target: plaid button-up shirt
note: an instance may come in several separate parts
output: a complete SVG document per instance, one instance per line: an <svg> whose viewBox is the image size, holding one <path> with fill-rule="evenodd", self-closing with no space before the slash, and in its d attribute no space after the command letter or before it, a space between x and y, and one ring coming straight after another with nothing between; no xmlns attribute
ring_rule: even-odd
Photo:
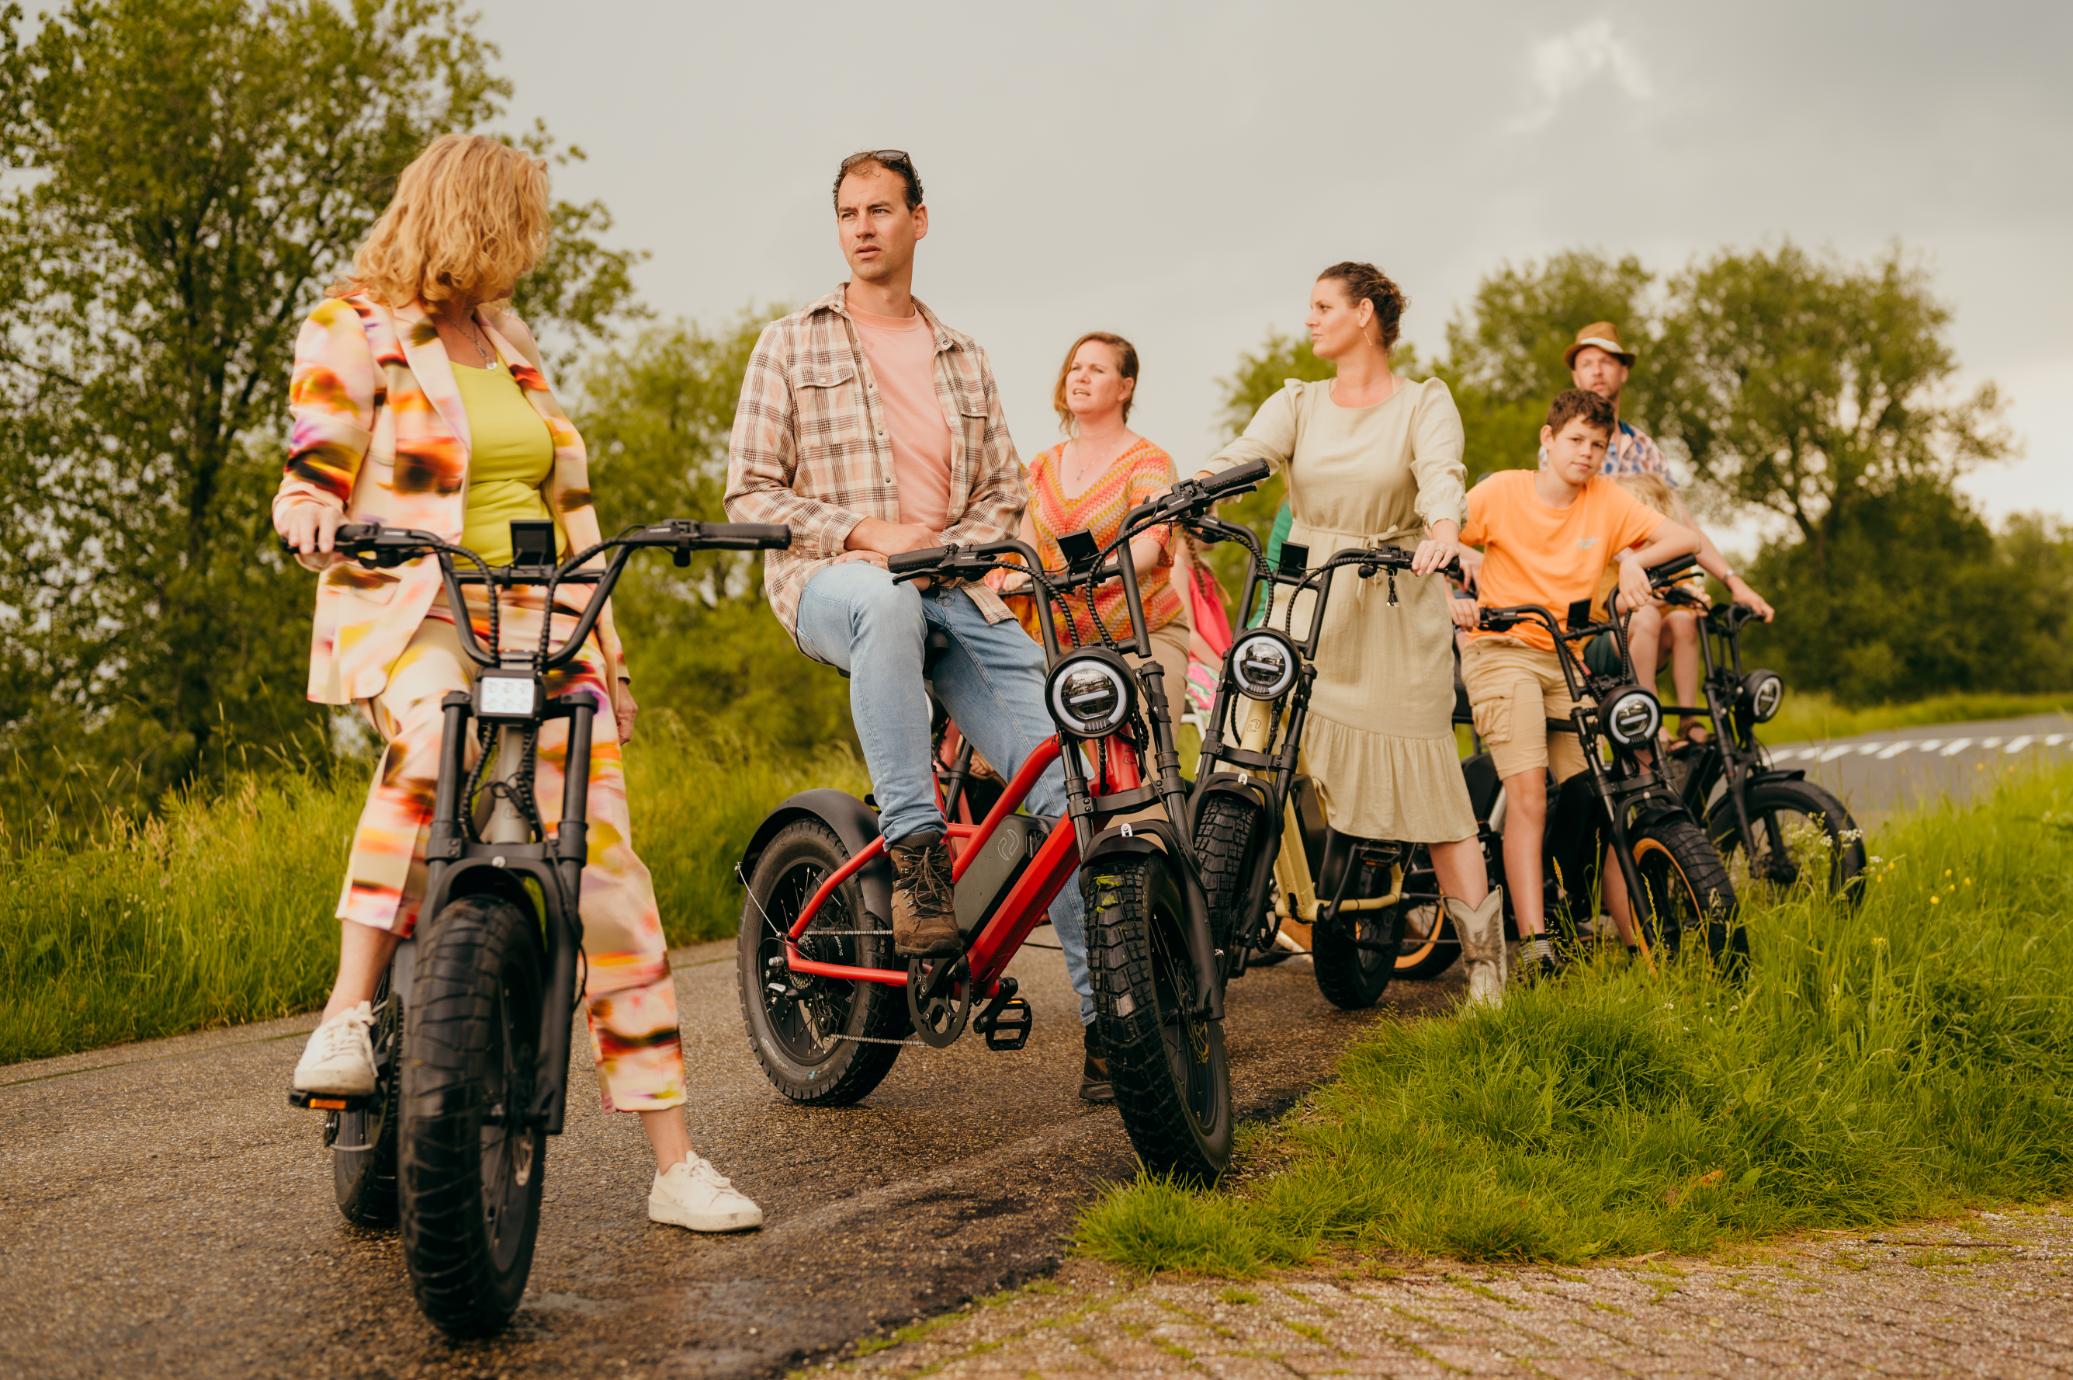
<svg viewBox="0 0 2073 1380"><path fill-rule="evenodd" d="M900 512L885 406L845 305L846 283L828 296L765 327L749 359L733 428L725 508L731 520L789 525L793 533L790 549L766 553L765 592L773 610L795 638L798 601L811 576L844 554L848 534L866 517L898 523ZM935 335L935 388L951 433L949 524L940 535L943 543L969 545L1004 540L1016 532L1026 501L1024 470L1014 450L988 358L971 338L949 328L917 300L915 305ZM965 587L990 622L1012 616L996 594L982 585Z"/></svg>

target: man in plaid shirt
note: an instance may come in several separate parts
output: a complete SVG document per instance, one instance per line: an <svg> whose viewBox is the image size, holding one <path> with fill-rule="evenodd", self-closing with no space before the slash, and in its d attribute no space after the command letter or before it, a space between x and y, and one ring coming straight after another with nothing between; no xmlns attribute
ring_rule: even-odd
<svg viewBox="0 0 2073 1380"><path fill-rule="evenodd" d="M930 764L932 715L924 689L924 645L930 629L944 631L951 645L926 674L954 720L985 759L1011 771L1055 731L1044 705L1043 655L993 591L979 584L927 589L891 581L886 558L915 549L1006 540L1017 530L1027 492L987 357L972 339L946 326L911 293L914 249L929 229L920 181L908 154L888 149L857 153L841 163L833 189L840 244L853 276L840 289L764 329L749 360L733 431L725 505L731 520L789 525L792 546L766 555L765 589L773 610L806 655L850 673L853 721L871 773L895 876L892 918L896 951L912 957L959 953L948 852ZM1075 878L1049 910L1086 1025L1093 1017L1082 898ZM1027 798L1031 812L1055 820L1066 806L1062 772L1054 765ZM1090 1026L1081 1096L1099 1102L1113 1097Z"/></svg>

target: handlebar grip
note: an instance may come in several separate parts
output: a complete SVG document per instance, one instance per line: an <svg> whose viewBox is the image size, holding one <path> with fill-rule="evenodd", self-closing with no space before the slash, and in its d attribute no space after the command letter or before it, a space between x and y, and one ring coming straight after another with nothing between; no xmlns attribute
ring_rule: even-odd
<svg viewBox="0 0 2073 1380"><path fill-rule="evenodd" d="M888 570L895 575L927 572L950 558L954 552L954 547L941 546L899 553L888 558Z"/></svg>
<svg viewBox="0 0 2073 1380"><path fill-rule="evenodd" d="M1272 469L1266 461L1255 458L1201 480L1201 486L1206 493L1219 497L1256 486L1267 478Z"/></svg>
<svg viewBox="0 0 2073 1380"><path fill-rule="evenodd" d="M711 523L701 525L699 544L713 549L756 550L787 549L791 544L792 532L788 525L751 523Z"/></svg>
<svg viewBox="0 0 2073 1380"><path fill-rule="evenodd" d="M384 529L380 523L342 523L334 530L333 549L338 552L349 546L373 542ZM293 545L284 539L279 539L279 545L282 551L291 555L300 554Z"/></svg>
<svg viewBox="0 0 2073 1380"><path fill-rule="evenodd" d="M1647 573L1652 585L1659 586L1678 582L1698 568L1698 556L1692 554L1649 568Z"/></svg>

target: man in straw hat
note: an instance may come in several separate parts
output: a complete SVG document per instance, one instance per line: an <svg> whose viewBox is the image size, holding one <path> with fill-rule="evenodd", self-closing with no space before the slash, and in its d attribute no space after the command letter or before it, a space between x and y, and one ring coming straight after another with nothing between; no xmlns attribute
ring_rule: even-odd
<svg viewBox="0 0 2073 1380"><path fill-rule="evenodd" d="M1619 415L1620 397L1637 355L1621 343L1615 323L1600 321L1582 327L1564 353L1564 361L1571 371L1574 386L1604 398L1614 406L1615 425L1601 471L1609 476L1643 473L1653 474L1675 485L1662 455L1653 440ZM1545 467L1546 457L1544 449L1539 462Z"/></svg>

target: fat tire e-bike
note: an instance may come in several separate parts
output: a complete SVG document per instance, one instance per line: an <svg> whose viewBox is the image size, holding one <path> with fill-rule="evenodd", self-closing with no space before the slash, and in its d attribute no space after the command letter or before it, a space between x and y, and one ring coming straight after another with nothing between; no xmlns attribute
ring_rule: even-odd
<svg viewBox="0 0 2073 1380"><path fill-rule="evenodd" d="M1212 518L1186 524L1202 542L1236 541L1251 559L1239 634L1226 656L1205 730L1192 807L1194 835L1213 924L1229 977L1242 974L1253 954L1269 952L1286 926L1307 928L1314 977L1323 996L1342 1009L1364 1009L1379 1000L1395 973L1404 917L1402 884L1413 849L1404 843L1360 838L1330 829L1319 784L1299 771L1300 748L1315 676L1315 657L1336 574L1348 570L1363 580L1386 577L1390 603L1397 603L1397 577L1411 567L1413 553L1394 546L1348 548L1310 569L1307 547L1284 541L1270 567L1250 531ZM1301 637L1293 625L1305 595L1310 596ZM1275 627L1276 604L1285 593L1281 626Z"/></svg>
<svg viewBox="0 0 2073 1380"><path fill-rule="evenodd" d="M740 860L746 893L737 951L740 999L749 1042L765 1074L783 1096L807 1106L848 1106L870 1094L909 1045L944 1047L975 1028L992 1050L1021 1050L1031 1029L1032 1011L1005 970L1076 868L1085 900L1096 1026L1128 1137L1148 1171L1213 1182L1229 1164L1235 1123L1222 1028L1224 994L1186 821L1186 795L1160 670L1150 651L1128 540L1150 527L1182 519L1263 478L1264 466L1209 486L1187 483L1130 512L1106 548L1082 532L1061 539L1067 570L1045 571L1031 546L1019 541L933 548L891 557L894 578L954 584L1001 570L1030 581L1046 663L1045 703L1058 729L1019 764L977 825L946 811L960 952L949 957L902 959L894 954L887 845L870 804L837 790L811 790L788 799L760 825ZM1078 594L1091 610L1097 588L1120 577L1133 636L1086 645L1061 646L1050 612ZM1050 822L1016 812L1053 763L1063 766L1066 818Z"/></svg>
<svg viewBox="0 0 2073 1380"><path fill-rule="evenodd" d="M376 1089L360 1098L291 1092L294 1105L324 1111L338 1206L349 1221L368 1228L400 1224L404 1258L421 1311L450 1337L480 1337L500 1331L518 1306L529 1274L537 1233L547 1137L563 1130L573 1015L580 999L580 884L587 853L589 765L595 703L586 695L553 693L554 677L579 654L634 550L668 549L682 566L699 550L765 550L789 545L787 527L668 521L632 528L557 563L552 522L513 522L514 563L499 568L429 532L349 523L336 530L335 550L372 568L436 558L462 650L477 669L472 688L445 695L439 763L426 848L427 875L417 934L399 945L376 993ZM540 815L534 785L539 729L555 718L568 721L561 816L550 835ZM506 651L499 636L498 591L541 587L548 610L537 646ZM555 589L587 583L592 593L561 646L552 645ZM462 591L472 584L488 592L489 646L475 633Z"/></svg>
<svg viewBox="0 0 2073 1380"><path fill-rule="evenodd" d="M1481 610L1481 627L1503 633L1529 621L1544 626L1550 635L1574 707L1566 719L1547 719L1547 732L1575 734L1587 769L1550 789L1543 849L1545 913L1559 944L1572 953L1599 934L1595 921L1603 860L1609 850L1625 881L1641 961L1673 956L1695 935L1712 961L1733 976L1746 967L1748 945L1736 895L1720 855L1687 806L1661 774L1658 736L1663 712L1655 693L1637 681L1616 594L1603 621L1592 621L1590 600L1578 600L1561 620L1544 606L1527 604ZM1494 885L1503 884L1504 793L1486 753L1463 762ZM1605 675L1588 669L1577 647L1604 631L1613 634L1618 670ZM1649 569L1650 584L1659 590L1691 574L1697 563L1689 557ZM1507 920L1512 921L1513 888L1505 887Z"/></svg>
<svg viewBox="0 0 2073 1380"><path fill-rule="evenodd" d="M1664 595L1670 604L1693 609L1702 618L1703 706L1665 706L1665 714L1708 717L1715 730L1705 742L1690 746L1672 759L1672 774L1693 816L1702 820L1739 891L1786 895L1814 883L1853 907L1862 900L1867 856L1863 835L1844 802L1797 770L1774 767L1755 733L1777 713L1786 691L1782 676L1763 668L1744 671L1740 632L1757 614L1735 603L1707 606L1682 588L1673 588Z"/></svg>

